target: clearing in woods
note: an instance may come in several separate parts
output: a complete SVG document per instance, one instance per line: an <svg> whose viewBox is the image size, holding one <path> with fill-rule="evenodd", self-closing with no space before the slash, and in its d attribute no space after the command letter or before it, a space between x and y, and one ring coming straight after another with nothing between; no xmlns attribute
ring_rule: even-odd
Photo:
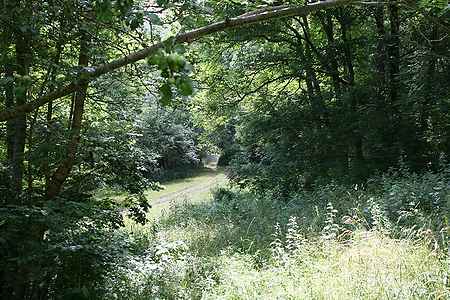
<svg viewBox="0 0 450 300"><path fill-rule="evenodd" d="M223 172L220 168L210 167L212 168L206 168L200 172L190 177L182 179L175 180L162 184L164 190L158 191L149 191L144 194L149 199L152 206L148 216L151 219L157 219L170 209L171 205L179 204L184 202L197 203L209 200L211 196L211 191L218 186L226 183L226 178Z"/></svg>

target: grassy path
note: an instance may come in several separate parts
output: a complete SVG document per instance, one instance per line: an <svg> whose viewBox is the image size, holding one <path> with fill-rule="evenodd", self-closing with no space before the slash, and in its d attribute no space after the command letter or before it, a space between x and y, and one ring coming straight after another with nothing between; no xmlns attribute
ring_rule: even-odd
<svg viewBox="0 0 450 300"><path fill-rule="evenodd" d="M225 184L226 180L224 173L220 170L211 169L207 169L191 177L172 181L165 184L163 184L164 189L160 191L149 191L144 194L149 199L152 206L149 213L149 218L155 219L161 216L171 208L169 206L186 201L196 203L209 200L211 196L211 190L220 185Z"/></svg>

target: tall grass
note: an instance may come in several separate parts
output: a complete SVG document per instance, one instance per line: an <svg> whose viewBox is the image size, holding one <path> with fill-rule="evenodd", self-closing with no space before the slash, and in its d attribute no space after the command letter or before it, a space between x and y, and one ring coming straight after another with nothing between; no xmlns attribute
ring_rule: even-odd
<svg viewBox="0 0 450 300"><path fill-rule="evenodd" d="M445 262L440 260L437 253L431 252L425 245L409 241L392 239L375 232L362 231L354 234L351 240L344 244L336 242L321 243L317 242L307 242L303 244L292 253L278 253L271 262L260 268L255 267L251 256L238 254L220 256L222 275L221 282L211 291L202 296L207 299L447 299L450 295L444 281L446 274Z"/></svg>
<svg viewBox="0 0 450 300"><path fill-rule="evenodd" d="M170 213L160 220L144 227L129 223L127 231L138 240L140 255L130 255L130 264L122 266L109 280L109 297L120 299L446 299L450 298L448 258L446 254L446 214L450 191L447 181L439 176L426 175L417 177L383 178L363 188L331 185L321 187L312 192L298 193L282 200L273 194L259 195L222 188L215 192L213 201L193 204L185 203L172 207Z"/></svg>

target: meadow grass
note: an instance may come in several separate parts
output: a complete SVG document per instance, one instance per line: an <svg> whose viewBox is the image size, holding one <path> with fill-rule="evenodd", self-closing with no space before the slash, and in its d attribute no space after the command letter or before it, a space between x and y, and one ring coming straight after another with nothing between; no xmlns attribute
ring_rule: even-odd
<svg viewBox="0 0 450 300"><path fill-rule="evenodd" d="M211 190L221 185L225 184L226 180L225 176L222 171L213 171L209 170L199 174L196 176L188 179L179 180L165 184L162 190L158 191L149 191L145 193L145 196L150 199L152 207L147 216L149 220L155 220L168 214L173 206L189 202L192 204L206 202L210 201L212 197Z"/></svg>
<svg viewBox="0 0 450 300"><path fill-rule="evenodd" d="M197 186L201 186L206 185L215 181L221 173L224 178L222 170L215 170L207 168L204 168L199 170L192 176L185 178L178 179L167 182L161 182L161 190L157 191L148 190L143 194L150 199L155 199L175 193Z"/></svg>
<svg viewBox="0 0 450 300"><path fill-rule="evenodd" d="M203 168L198 170L190 177L173 180L159 184L160 190L148 190L144 192L144 195L152 206L147 215L147 220L155 220L163 216L169 212L173 206L186 202L191 203L200 203L206 201L210 201L212 196L211 190L226 183L226 179L222 169ZM104 189L97 191L95 195L96 199L110 198L119 203L123 203L129 195L125 192L121 192L110 189ZM131 223L129 219L126 219L125 223L129 226Z"/></svg>
<svg viewBox="0 0 450 300"><path fill-rule="evenodd" d="M376 232L361 231L355 234L349 242L345 245L333 242L326 243L310 242L302 246L294 253L274 259L271 263L262 268L255 268L253 261L251 256L237 254L220 256L222 275L220 283L202 297L206 299L447 299L450 295L448 289L444 283L447 267L444 261L440 260L438 254L431 251L423 244L402 240L394 240Z"/></svg>
<svg viewBox="0 0 450 300"><path fill-rule="evenodd" d="M340 214L329 203L321 205L317 195L313 195L316 205L310 205L304 195L287 202L273 200L273 195L259 196L241 191L223 190L214 192L214 200L207 192L197 194L195 199L187 198L170 204L167 210L144 226L128 221L126 229L130 235L141 241L145 253L125 276L123 294L114 294L120 299L450 299L449 279L449 262L444 249L432 236L419 235L402 238L385 227L374 221L372 226L366 226L370 221L361 219L354 224L348 225L349 210ZM337 189L319 192L329 200L333 194L342 207L351 207L357 202L350 195L344 201ZM357 219L356 213L350 218Z"/></svg>

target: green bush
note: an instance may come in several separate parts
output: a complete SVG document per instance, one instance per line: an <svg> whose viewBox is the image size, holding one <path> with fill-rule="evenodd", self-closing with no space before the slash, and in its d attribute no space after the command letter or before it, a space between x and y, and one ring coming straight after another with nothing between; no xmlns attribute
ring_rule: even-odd
<svg viewBox="0 0 450 300"><path fill-rule="evenodd" d="M123 225L122 216L119 208L110 202L96 202L92 200L78 202L59 199L58 201L45 202L38 206L10 206L0 208L0 233L1 295L3 299L96 299L103 293L101 281L103 276L113 263L117 263L121 260L123 253L129 246L128 236L122 234L117 229Z"/></svg>

